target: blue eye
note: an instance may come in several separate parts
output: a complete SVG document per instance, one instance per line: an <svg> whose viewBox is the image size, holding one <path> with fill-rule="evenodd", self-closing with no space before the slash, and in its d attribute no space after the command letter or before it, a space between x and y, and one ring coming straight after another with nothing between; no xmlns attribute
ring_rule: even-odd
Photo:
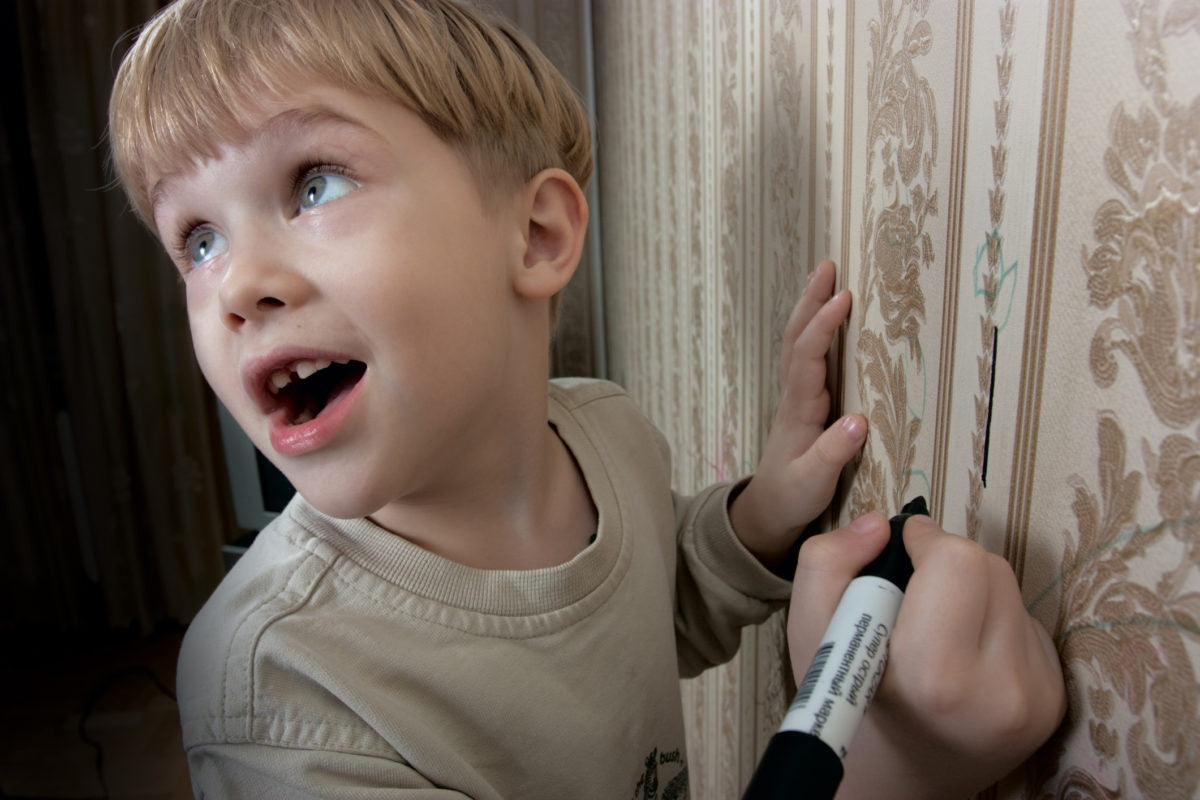
<svg viewBox="0 0 1200 800"><path fill-rule="evenodd" d="M185 244L185 252L190 263L193 267L198 266L218 255L225 252L228 248L228 242L225 236L210 228L198 228L189 235Z"/></svg>
<svg viewBox="0 0 1200 800"><path fill-rule="evenodd" d="M350 179L340 175L328 173L322 173L310 177L301 184L300 191L300 209L305 210L335 200L346 195L358 188L358 184Z"/></svg>

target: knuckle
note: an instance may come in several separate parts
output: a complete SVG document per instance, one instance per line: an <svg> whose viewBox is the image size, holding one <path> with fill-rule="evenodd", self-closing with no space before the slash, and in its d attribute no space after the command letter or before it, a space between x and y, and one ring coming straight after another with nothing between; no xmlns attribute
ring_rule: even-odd
<svg viewBox="0 0 1200 800"><path fill-rule="evenodd" d="M842 549L838 545L831 533L822 533L811 537L804 541L800 548L797 561L797 570L812 573L823 573L831 571L830 566L839 562Z"/></svg>
<svg viewBox="0 0 1200 800"><path fill-rule="evenodd" d="M937 719L950 719L959 716L962 712L967 687L951 673L944 670L926 670L914 671L908 675L902 690L907 705Z"/></svg>
<svg viewBox="0 0 1200 800"><path fill-rule="evenodd" d="M1036 728L1037 710L1032 698L1024 685L1016 680L1008 680L994 687L991 702L991 710L989 715L992 737L998 742L1016 742L1028 738L1030 732Z"/></svg>
<svg viewBox="0 0 1200 800"><path fill-rule="evenodd" d="M958 535L948 535L938 542L938 556L957 572L981 577L990 571L989 559L994 557L977 542Z"/></svg>
<svg viewBox="0 0 1200 800"><path fill-rule="evenodd" d="M816 440L813 446L814 453L819 463L828 466L840 467L842 464L839 451L834 442L832 442L828 436L822 436Z"/></svg>

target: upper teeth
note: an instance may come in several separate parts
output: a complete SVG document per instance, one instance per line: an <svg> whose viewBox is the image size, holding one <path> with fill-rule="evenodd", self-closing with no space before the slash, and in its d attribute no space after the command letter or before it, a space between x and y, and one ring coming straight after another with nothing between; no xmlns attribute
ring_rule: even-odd
<svg viewBox="0 0 1200 800"><path fill-rule="evenodd" d="M333 361L326 359L300 359L283 368L277 370L270 375L268 383L271 393L276 393L296 380L306 379L317 372L330 366ZM350 363L347 361L340 361L336 363Z"/></svg>

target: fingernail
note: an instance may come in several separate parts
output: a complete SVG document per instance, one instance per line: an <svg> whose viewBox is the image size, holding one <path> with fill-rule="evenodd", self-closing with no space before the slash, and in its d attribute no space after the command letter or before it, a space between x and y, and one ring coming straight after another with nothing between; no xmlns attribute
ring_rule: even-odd
<svg viewBox="0 0 1200 800"><path fill-rule="evenodd" d="M849 526L852 529L858 532L864 532L868 531L873 527L874 523L870 515L864 515L852 521Z"/></svg>
<svg viewBox="0 0 1200 800"><path fill-rule="evenodd" d="M841 425L844 432L852 438L858 438L864 435L865 431L865 427L861 419L855 416L846 416L841 421Z"/></svg>

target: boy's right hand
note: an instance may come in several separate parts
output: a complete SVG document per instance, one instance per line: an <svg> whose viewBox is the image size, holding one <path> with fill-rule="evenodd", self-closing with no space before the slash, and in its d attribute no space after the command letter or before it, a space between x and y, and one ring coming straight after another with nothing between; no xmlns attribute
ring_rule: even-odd
<svg viewBox="0 0 1200 800"><path fill-rule="evenodd" d="M851 312L850 291L835 292L837 271L833 262L824 260L814 269L784 329L780 358L780 399L755 473L730 507L730 518L739 540L768 567L775 569L783 560L804 528L828 506L844 466L851 460L866 440L867 420L860 414L847 414L827 427L831 405L826 360L838 331Z"/></svg>
<svg viewBox="0 0 1200 800"><path fill-rule="evenodd" d="M914 516L905 524L904 539L915 569L907 588L890 645L889 660L880 687L851 746L839 797L935 798L965 796L986 787L1015 768L1051 735L1066 714L1065 692L1060 664L1050 636L1025 610L1015 576L1006 561L962 537L946 533L927 516ZM846 585L880 552L890 536L886 518L872 513L841 530L811 538L801 547L788 621L788 640L794 674L801 680Z"/></svg>

